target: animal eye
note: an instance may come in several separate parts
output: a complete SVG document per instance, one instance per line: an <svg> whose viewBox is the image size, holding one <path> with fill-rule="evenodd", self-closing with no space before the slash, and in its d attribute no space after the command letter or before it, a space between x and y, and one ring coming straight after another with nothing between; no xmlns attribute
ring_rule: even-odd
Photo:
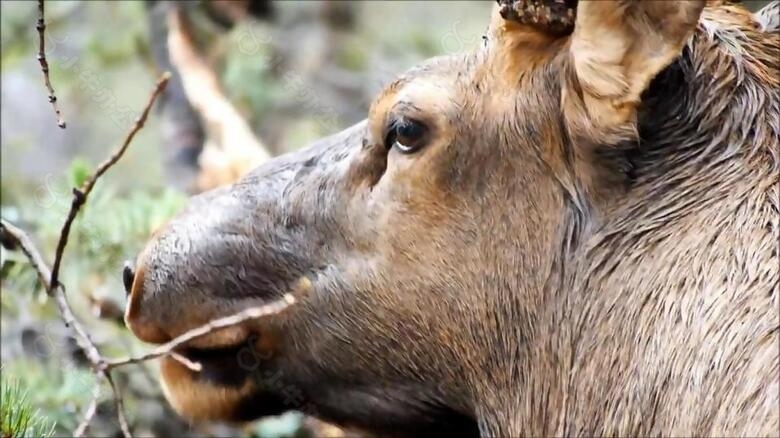
<svg viewBox="0 0 780 438"><path fill-rule="evenodd" d="M424 146L427 140L427 129L425 125L420 122L410 119L399 119L392 123L386 137L385 143L387 148L394 147L401 152L406 154L416 152Z"/></svg>

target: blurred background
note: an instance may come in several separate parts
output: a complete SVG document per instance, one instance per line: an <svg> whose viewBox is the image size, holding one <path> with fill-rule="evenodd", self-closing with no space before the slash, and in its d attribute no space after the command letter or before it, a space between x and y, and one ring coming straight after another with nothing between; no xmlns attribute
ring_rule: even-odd
<svg viewBox="0 0 780 438"><path fill-rule="evenodd" d="M121 320L125 299L120 273L124 260L133 259L151 233L180 207L190 194L230 182L268 157L300 148L310 141L338 131L363 119L373 97L394 77L420 61L436 55L460 53L475 48L488 23L492 2L461 1L445 2L302 2L261 0L197 1L46 1L45 47L52 81L67 128L60 130L49 102L38 60L37 5L35 1L0 1L0 171L0 212L3 218L27 230L51 264L59 232L71 201L71 187L79 185L122 141L145 104L160 73L170 69L173 78L125 157L102 178L75 223L65 254L61 276L73 308L106 356L121 357L147 349L129 334ZM2 279L0 345L2 386L0 419L7 425L14 415L30 419L26 436L71 436L91 398L95 378L21 253L1 248ZM239 436L243 437L342 436L347 433L295 413L242 426L186 424L165 403L156 380L156 362L115 370L114 375L123 393L130 424L135 436ZM88 436L120 436L110 391L106 386Z"/></svg>
<svg viewBox="0 0 780 438"><path fill-rule="evenodd" d="M159 75L168 69L174 76L124 158L99 183L73 227L60 275L72 305L105 356L121 357L146 351L125 329L121 316L125 301L120 273L124 260L133 259L151 233L182 206L188 195L232 181L269 157L299 148L312 140L334 133L363 119L374 95L399 73L429 57L473 50L487 26L493 1L393 2L229 0L197 1L46 1L46 50L54 88L68 129L58 129L37 59L36 1L0 1L0 172L0 214L28 231L51 264L59 231L71 201L70 187L78 186L123 139L143 107ZM1 248L0 349L2 383L0 425L27 420L26 436L70 436L91 399L94 377L22 254ZM355 436L295 412L241 426L219 424L191 425L175 416L164 400L156 379L156 362L115 370L115 378L123 391L127 414L135 436L227 436L250 437ZM89 436L120 436L109 388L105 388ZM767 1L750 1L747 6L755 10ZM14 436L3 428L1 436Z"/></svg>

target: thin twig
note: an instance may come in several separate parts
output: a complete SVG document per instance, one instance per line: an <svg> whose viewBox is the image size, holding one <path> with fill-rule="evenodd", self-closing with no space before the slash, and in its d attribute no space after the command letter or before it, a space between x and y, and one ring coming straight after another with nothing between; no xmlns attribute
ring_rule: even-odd
<svg viewBox="0 0 780 438"><path fill-rule="evenodd" d="M104 367L105 360L99 352L96 346L76 318L67 300L64 290L61 284L51 289L47 275L49 271L39 252L33 245L31 240L25 232L0 218L0 231L5 236L15 240L22 249L23 253L27 256L47 290L51 290L56 302L60 315L66 326L75 332L77 342L91 363L99 379L104 378L109 381L113 392L115 402L117 406L117 415L123 434L126 438L131 436L122 408L121 396L111 377L110 373ZM91 404L84 418L77 431L83 433L94 414ZM95 386L100 386L98 381Z"/></svg>
<svg viewBox="0 0 780 438"><path fill-rule="evenodd" d="M54 299L60 315L66 326L76 334L76 341L91 363L98 378L105 378L111 386L117 410L117 417L124 436L131 436L123 410L123 403L119 392L110 374L105 368L105 360L88 334L78 321L67 299L64 288L59 282L58 275L65 246L68 240L72 223L98 179L102 175L121 158L137 132L143 127L151 107L168 82L171 74L165 73L158 82L143 111L119 148L104 162L100 165L94 174L87 179L81 189L74 189L74 198L69 212L60 234L53 266L50 270L26 233L4 220L0 220L0 229L4 239L17 242L31 262L48 294ZM43 21L43 2L39 1L39 29L41 36L45 25ZM43 54L43 43L41 43L41 53L39 59L43 59L42 65L45 75L48 71Z"/></svg>
<svg viewBox="0 0 780 438"><path fill-rule="evenodd" d="M49 280L51 276L51 272L30 238L24 231L12 224L1 218L0 219L0 233L3 241L15 242L15 246L21 249L30 262L44 288L48 289Z"/></svg>
<svg viewBox="0 0 780 438"><path fill-rule="evenodd" d="M51 272L43 258L29 237L24 231L3 219L0 218L0 233L2 233L4 239L15 241L29 260L37 274L42 285L47 291L51 290L62 319L67 327L72 328L77 334L77 341L89 360L94 363L101 358L97 349L89 336L77 322L65 296L64 289L60 286L52 289L49 280L51 276Z"/></svg>
<svg viewBox="0 0 780 438"><path fill-rule="evenodd" d="M169 355L173 359L179 362L186 367L195 372L200 372L202 369L202 365L187 358L185 356L174 351L171 351ZM138 362L127 359L126 362L129 363L133 363ZM112 365L115 367L118 365Z"/></svg>
<svg viewBox="0 0 780 438"><path fill-rule="evenodd" d="M63 287L60 285L53 289L53 297L66 327L72 329L77 335L75 339L93 365L101 362L102 358L94 342L78 321L68 301Z"/></svg>
<svg viewBox="0 0 780 438"><path fill-rule="evenodd" d="M105 364L105 369L110 370L117 367L130 364L143 362L164 356L171 355L174 349L193 340L220 329L236 325L246 321L280 313L295 302L294 296L288 293L284 295L282 299L262 306L249 308L235 314L226 317L215 319L197 328L190 330L170 341L155 348L151 351L143 355L131 358L115 360L108 360Z"/></svg>
<svg viewBox="0 0 780 438"><path fill-rule="evenodd" d="M136 133L143 127L151 107L169 80L171 74L165 73L158 82L144 110L121 145L85 182L80 189L74 189L74 198L66 220L62 228L55 255L53 268L50 269L28 235L21 229L0 218L0 240L14 247L19 247L30 261L47 293L55 300L60 316L66 326L76 334L76 340L90 362L98 380L93 393L93 398L85 413L84 418L75 431L76 437L85 433L97 410L100 383L104 378L111 387L120 429L124 437L132 437L124 411L122 395L111 374L112 369L126 365L139 363L165 356L170 356L194 371L199 371L202 366L177 353L174 349L188 342L217 330L238 324L248 320L279 313L296 301L291 294L285 294L282 300L262 306L248 309L227 317L215 319L204 325L189 331L144 355L123 359L108 359L103 357L93 341L76 318L67 298L63 285L59 283L58 274L66 244L68 240L72 223L98 179L122 157Z"/></svg>
<svg viewBox="0 0 780 438"><path fill-rule="evenodd" d="M101 394L100 383L96 382L93 389L93 395L82 420L74 431L73 434L75 438L78 438L84 436L90 424L92 419L96 413L99 402L99 398Z"/></svg>
<svg viewBox="0 0 780 438"><path fill-rule="evenodd" d="M44 33L46 26L44 12L44 0L38 0L38 17L36 27L39 37L39 49L37 57L43 73L45 85L49 94L48 95L48 100L51 103L57 117L57 125L64 130L66 127L66 122L65 122L58 104L54 89L51 84L49 72L49 66L45 54L45 38Z"/></svg>
<svg viewBox="0 0 780 438"><path fill-rule="evenodd" d="M123 399L120 391L113 379L111 373L107 371L103 371L103 374L111 387L114 397L113 397L120 428L124 437L125 438L132 438L127 419L124 412Z"/></svg>
<svg viewBox="0 0 780 438"><path fill-rule="evenodd" d="M54 298L60 314L66 326L76 332L76 341L92 364L98 364L102 358L94 343L84 329L78 322L67 300L64 290L61 285L52 288L50 282L51 272L30 238L24 231L3 219L0 219L0 232L4 237L15 241L30 261L37 274L43 286L50 294Z"/></svg>
<svg viewBox="0 0 780 438"><path fill-rule="evenodd" d="M158 81L143 111L126 137L123 142L109 158L99 165L94 174L88 178L80 188L73 188L73 198L69 212L61 231L56 251L50 279L48 293L52 294L52 288L58 285L59 270L64 250L68 240L71 226L80 209L84 204L98 179L122 157L136 134L144 125L153 104L167 84L171 75L166 71Z"/></svg>
<svg viewBox="0 0 780 438"><path fill-rule="evenodd" d="M49 291L57 306L60 316L67 328L71 329L76 335L75 339L99 377L106 374L102 369L103 358L91 338L77 320L68 302L62 284L52 288L49 280L51 272L38 251L27 234L19 228L0 218L0 231L4 237L15 241L30 261L38 276L44 288Z"/></svg>
<svg viewBox="0 0 780 438"><path fill-rule="evenodd" d="M229 316L212 320L205 324L189 331L143 355L119 359L108 359L102 356L94 343L76 319L65 295L63 287L60 285L52 289L61 317L69 328L76 332L76 338L92 365L98 378L97 387L102 379L106 379L111 387L120 428L125 437L131 437L127 420L124 413L121 394L111 375L111 370L128 365L141 363L165 356L170 356L194 371L201 371L201 365L188 359L174 350L179 346L220 329L236 325L246 321L280 313L296 301L292 294L285 294L281 300L261 306L250 308ZM49 270L41 255L29 237L23 230L0 218L0 234L3 238L17 245L28 258L44 286L48 287ZM99 388L93 394L93 400L90 404L82 421L74 433L75 436L80 436L85 432L95 414Z"/></svg>

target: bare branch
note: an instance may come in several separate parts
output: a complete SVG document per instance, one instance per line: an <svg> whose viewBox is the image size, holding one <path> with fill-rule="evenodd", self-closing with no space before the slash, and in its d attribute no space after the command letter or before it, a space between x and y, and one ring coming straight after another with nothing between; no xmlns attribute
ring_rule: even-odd
<svg viewBox="0 0 780 438"><path fill-rule="evenodd" d="M49 279L51 278L50 271L37 248L33 245L32 241L24 231L0 218L0 230L4 238L15 242L30 261L44 287L55 301L61 318L67 327L76 333L76 341L92 365L98 376L106 375L102 365L104 361L95 344L76 318L67 300L64 288L60 285L52 286Z"/></svg>
<svg viewBox="0 0 780 438"><path fill-rule="evenodd" d="M49 66L45 54L45 40L44 33L46 26L44 15L44 0L38 0L38 17L36 27L39 37L39 49L37 57L43 73L45 85L48 91L48 99L54 109L57 119L57 123L60 128L65 129L66 127L66 122L65 122L58 104L56 95L51 83L49 73Z"/></svg>
<svg viewBox="0 0 780 438"><path fill-rule="evenodd" d="M92 340L75 317L66 297L63 287L59 285L51 289L61 317L67 326L75 332L77 341L89 360L99 380L105 378L111 386L119 424L125 437L131 436L126 418L124 414L122 397L110 373L113 369L128 365L141 363L168 355L195 372L202 370L201 365L174 351L178 347L198 338L218 330L239 324L246 321L280 313L296 301L295 297L289 293L284 295L280 300L261 306L250 308L229 316L215 319L201 326L186 332L165 344L158 346L149 352L139 356L119 359L108 359L102 356ZM49 288L49 269L29 237L24 231L0 218L0 236L18 246L27 257L36 271L44 287ZM93 394L93 399L86 412L84 418L74 433L75 436L81 436L86 430L95 412L99 388Z"/></svg>
<svg viewBox="0 0 780 438"><path fill-rule="evenodd" d="M81 190L86 198L94 185L99 178L122 157L131 142L136 134L144 125L147 119L149 113L155 101L165 88L171 76L170 72L165 72L160 77L141 114L121 145L109 158L99 165L93 176L86 180Z"/></svg>
<svg viewBox="0 0 780 438"><path fill-rule="evenodd" d="M195 372L200 372L202 369L202 365L187 358L185 356L174 351L170 351L170 357L175 360L179 362L186 367ZM135 363L139 361L136 361L131 359L127 359L126 363Z"/></svg>
<svg viewBox="0 0 780 438"><path fill-rule="evenodd" d="M101 359L98 351L91 339L78 322L75 317L66 298L64 290L61 286L62 285L52 288L50 282L51 272L29 237L24 231L4 220L0 218L0 231L3 235L4 239L15 241L22 251L29 259L43 286L50 294L54 298L60 314L66 326L75 331L77 335L76 339L90 361L95 363Z"/></svg>
<svg viewBox="0 0 780 438"><path fill-rule="evenodd" d="M48 295L54 299L60 315L66 326L76 334L76 341L90 362L98 378L105 378L111 386L117 408L117 417L124 436L131 436L123 410L123 403L119 392L110 374L105 368L105 360L88 334L76 318L68 302L64 288L59 282L58 276L65 246L68 240L72 223L81 207L85 203L97 180L122 157L137 132L143 127L151 107L169 80L170 74L166 73L159 80L143 111L121 145L107 160L100 164L94 174L87 179L81 189L74 189L74 196L69 213L62 228L56 250L53 267L50 271L41 255L25 232L4 220L0 220L0 230L4 241L15 242L29 259ZM43 33L43 4L40 0L39 32ZM77 431L82 432L88 426L89 418L85 418ZM91 404L86 417L94 415ZM45 58L42 65L46 74ZM43 43L41 43L41 60L43 52Z"/></svg>
<svg viewBox="0 0 780 438"><path fill-rule="evenodd" d="M236 325L246 321L280 313L295 302L294 296L288 293L284 295L282 299L262 306L249 308L233 315L221 318L215 319L201 326L186 332L172 340L155 348L148 353L137 357L125 359L107 361L105 365L106 370L129 364L142 362L173 354L174 349L193 340L220 329ZM200 364L192 364L196 367L187 366L192 369L196 368L200 369Z"/></svg>
<svg viewBox="0 0 780 438"><path fill-rule="evenodd" d="M3 241L13 243L15 247L19 247L29 260L39 279L44 289L49 290L49 280L51 276L51 272L30 238L24 231L12 224L1 218L0 219L0 235Z"/></svg>
<svg viewBox="0 0 780 438"><path fill-rule="evenodd" d="M136 134L144 125L150 110L155 101L167 84L170 78L170 73L166 71L158 81L143 111L126 137L123 142L109 158L99 165L95 173L86 180L81 188L73 188L74 197L67 217L60 234L47 292L52 295L52 288L57 286L59 282L59 270L65 247L68 241L71 226L80 209L84 204L98 179L122 157Z"/></svg>
<svg viewBox="0 0 780 438"><path fill-rule="evenodd" d="M84 328L77 319L69 303L63 286L57 279L65 247L68 241L71 226L80 209L85 203L97 180L122 157L137 132L143 127L150 109L170 78L170 74L166 73L159 80L143 111L126 137L124 141L108 159L99 165L94 174L87 179L80 189L74 189L74 196L70 210L61 231L56 250L53 268L50 269L28 235L23 230L0 218L0 241L12 248L19 248L30 261L48 295L54 299L60 315L66 326L74 333L77 342L91 364L98 380L93 391L93 398L74 434L79 437L86 432L92 419L96 413L99 400L101 380L105 379L111 387L120 429L124 437L132 437L124 412L122 395L112 377L111 370L126 365L139 363L165 356L169 356L195 371L201 371L201 365L190 360L174 350L188 342L217 330L238 324L248 320L279 313L295 302L295 298L290 294L285 294L282 300L259 307L250 308L233 315L213 320L204 325L189 331L141 356L122 359L108 359L103 356Z"/></svg>
<svg viewBox="0 0 780 438"><path fill-rule="evenodd" d="M44 287L54 299L59 311L60 315L66 326L75 332L77 342L93 365L102 362L102 357L89 336L77 320L68 302L62 285L51 287L49 280L51 272L38 251L27 234L22 230L3 219L0 219L0 230L5 238L8 238L16 242L30 261Z"/></svg>
<svg viewBox="0 0 780 438"><path fill-rule="evenodd" d="M101 392L99 381L94 385L93 392L93 396L83 417L82 420L74 431L73 434L75 438L79 438L83 436L86 432L90 424L92 419L96 413L98 405Z"/></svg>
<svg viewBox="0 0 780 438"><path fill-rule="evenodd" d="M113 397L120 428L124 437L125 438L132 438L127 419L124 413L123 400L120 391L116 385L110 372L104 371L102 372L111 387L114 397Z"/></svg>

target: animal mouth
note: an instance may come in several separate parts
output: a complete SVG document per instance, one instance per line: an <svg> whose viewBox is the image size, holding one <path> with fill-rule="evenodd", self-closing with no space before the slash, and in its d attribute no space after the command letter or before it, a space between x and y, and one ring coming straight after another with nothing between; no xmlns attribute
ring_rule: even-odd
<svg viewBox="0 0 780 438"><path fill-rule="evenodd" d="M250 374L256 367L257 360L253 360L257 354L254 350L252 337L248 337L240 342L219 346L200 347L192 346L185 346L175 349L174 351L200 367L199 371L192 371L194 379L201 380L224 386L238 387L244 384Z"/></svg>
<svg viewBox="0 0 780 438"><path fill-rule="evenodd" d="M237 357L241 351L243 349L247 347L246 340L232 345L202 348L204 347L185 346L175 351L192 361L200 364L221 360L227 357Z"/></svg>

